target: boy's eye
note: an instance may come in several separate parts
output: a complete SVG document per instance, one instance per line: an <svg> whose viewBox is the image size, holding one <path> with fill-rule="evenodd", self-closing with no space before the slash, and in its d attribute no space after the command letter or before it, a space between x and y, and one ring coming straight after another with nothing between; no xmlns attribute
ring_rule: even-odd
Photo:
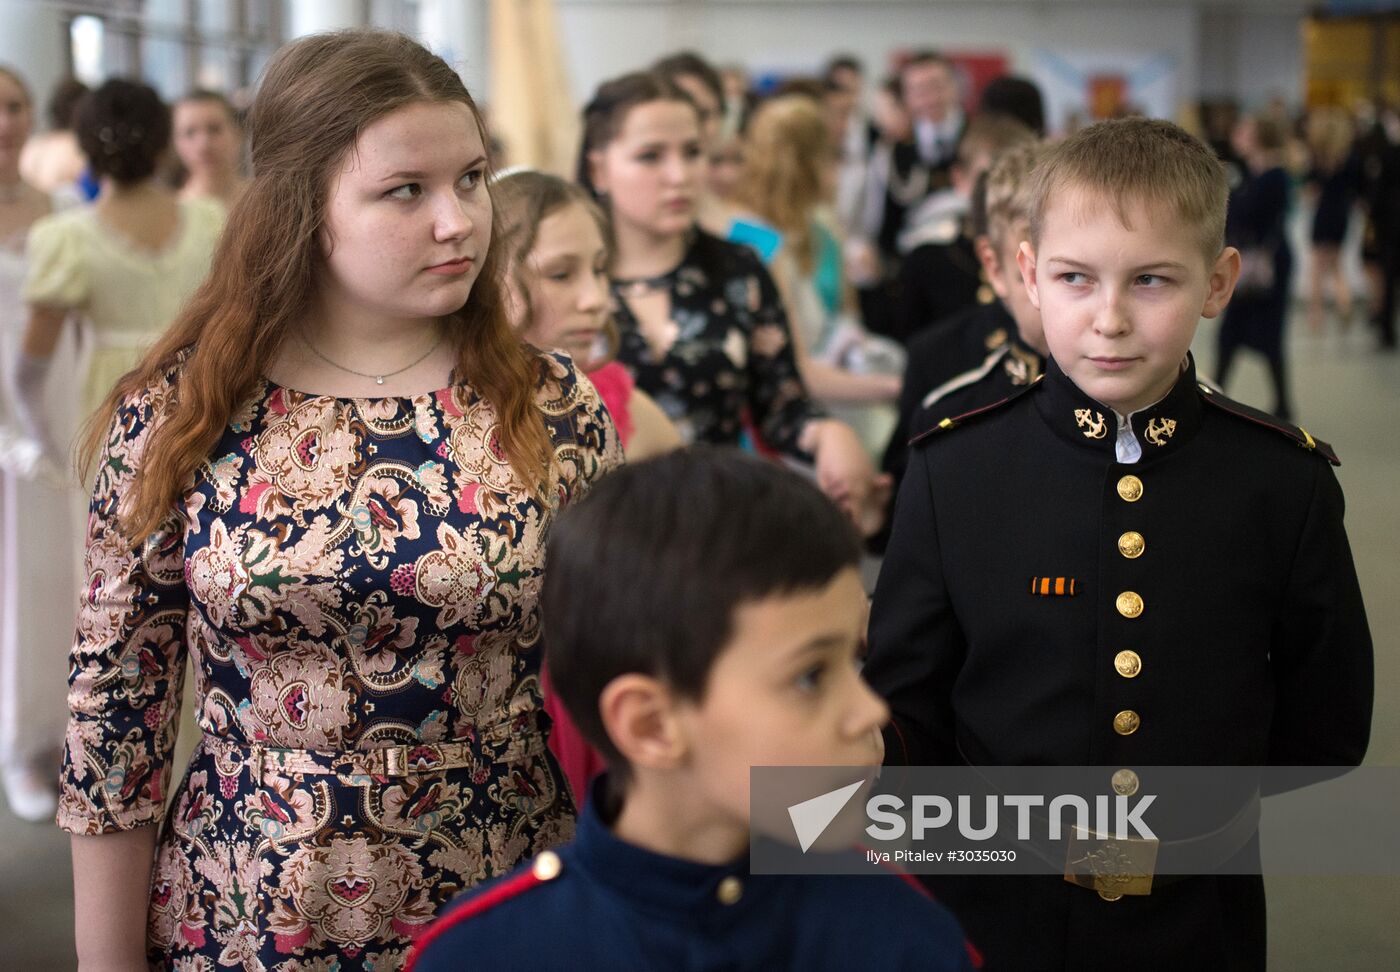
<svg viewBox="0 0 1400 972"><path fill-rule="evenodd" d="M815 664L802 672L795 678L794 683L798 690L807 693L813 693L818 689L828 667L825 662Z"/></svg>
<svg viewBox="0 0 1400 972"><path fill-rule="evenodd" d="M698 143L688 143L683 150L684 158L688 160L694 160L700 158L703 154L701 148Z"/></svg>
<svg viewBox="0 0 1400 972"><path fill-rule="evenodd" d="M421 194L422 190L420 185L416 183L409 183L397 187L388 191L384 194L386 198L390 198L402 200L410 200L416 198Z"/></svg>
<svg viewBox="0 0 1400 972"><path fill-rule="evenodd" d="M1141 274L1136 279L1136 283L1142 286L1151 287L1163 286L1168 281L1164 277L1153 274Z"/></svg>
<svg viewBox="0 0 1400 972"><path fill-rule="evenodd" d="M1059 274L1059 279L1063 282L1072 286L1079 286L1086 282L1087 278L1084 274L1079 272L1070 271Z"/></svg>
<svg viewBox="0 0 1400 972"><path fill-rule="evenodd" d="M637 155L637 160L645 164L652 164L660 160L660 153L655 151L647 151Z"/></svg>

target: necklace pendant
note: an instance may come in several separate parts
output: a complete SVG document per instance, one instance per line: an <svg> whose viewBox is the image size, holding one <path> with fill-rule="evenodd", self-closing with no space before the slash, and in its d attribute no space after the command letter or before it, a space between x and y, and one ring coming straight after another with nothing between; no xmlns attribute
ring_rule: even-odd
<svg viewBox="0 0 1400 972"><path fill-rule="evenodd" d="M384 376L376 376L376 382L379 386L384 384Z"/></svg>

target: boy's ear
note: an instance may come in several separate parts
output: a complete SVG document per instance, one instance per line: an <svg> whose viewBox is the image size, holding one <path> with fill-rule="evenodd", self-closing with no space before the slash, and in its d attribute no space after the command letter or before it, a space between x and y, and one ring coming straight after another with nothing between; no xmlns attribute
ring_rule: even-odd
<svg viewBox="0 0 1400 972"><path fill-rule="evenodd" d="M1017 263L1030 300L1033 306L1040 310L1040 302L1038 292L1038 283L1036 273L1036 259L1034 250L1029 240L1023 240L1017 252Z"/></svg>
<svg viewBox="0 0 1400 972"><path fill-rule="evenodd" d="M1235 247L1226 246L1211 267L1208 290L1201 314L1204 318L1215 318L1225 309L1233 293L1241 272L1241 255Z"/></svg>
<svg viewBox="0 0 1400 972"><path fill-rule="evenodd" d="M599 698L599 713L608 736L615 748L631 766L659 770L674 769L685 759L687 750L685 735L678 722L676 700L670 689L656 678L638 673L629 673L615 678L604 687Z"/></svg>
<svg viewBox="0 0 1400 972"><path fill-rule="evenodd" d="M986 280L998 298L1004 301L1009 296L1006 292L1006 282L1003 277L1002 263L997 248L987 235L978 235L973 242L974 250Z"/></svg>

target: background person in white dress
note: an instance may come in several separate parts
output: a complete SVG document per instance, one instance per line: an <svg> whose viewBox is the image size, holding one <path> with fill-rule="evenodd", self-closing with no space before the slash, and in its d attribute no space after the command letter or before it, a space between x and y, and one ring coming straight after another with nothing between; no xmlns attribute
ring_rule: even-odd
<svg viewBox="0 0 1400 972"><path fill-rule="evenodd" d="M77 543L68 492L33 476L37 448L25 445L16 427L8 388L0 389L0 780L9 809L20 818L33 821L52 819L56 806L58 764L66 717L64 683L77 581L67 549ZM8 374L18 354L26 317L20 291L25 275L24 242L30 226L53 209L48 196L20 178L19 158L33 125L33 102L28 86L16 72L0 67L0 374ZM77 428L71 393L52 388L44 403L56 434L69 437ZM74 344L68 339L54 348L60 371L72 373Z"/></svg>

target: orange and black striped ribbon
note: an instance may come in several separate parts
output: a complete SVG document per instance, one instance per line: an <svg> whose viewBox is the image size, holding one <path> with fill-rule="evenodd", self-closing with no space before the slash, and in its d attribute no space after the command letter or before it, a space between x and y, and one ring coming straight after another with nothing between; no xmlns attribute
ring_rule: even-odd
<svg viewBox="0 0 1400 972"><path fill-rule="evenodd" d="M1030 591L1033 595L1046 596L1073 596L1077 594L1077 583L1075 578L1040 576L1032 577Z"/></svg>

